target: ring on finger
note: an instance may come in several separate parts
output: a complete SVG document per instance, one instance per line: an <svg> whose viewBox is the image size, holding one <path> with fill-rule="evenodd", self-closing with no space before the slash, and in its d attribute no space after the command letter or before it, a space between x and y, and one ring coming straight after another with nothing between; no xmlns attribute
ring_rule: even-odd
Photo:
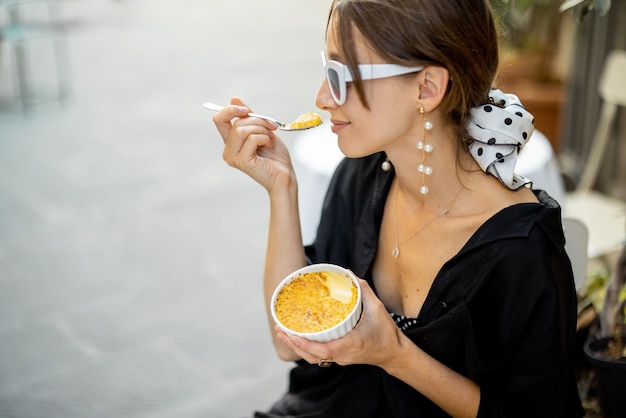
<svg viewBox="0 0 626 418"><path fill-rule="evenodd" d="M319 367L327 367L331 366L334 362L331 357L327 359L321 359L319 363L318 364Z"/></svg>

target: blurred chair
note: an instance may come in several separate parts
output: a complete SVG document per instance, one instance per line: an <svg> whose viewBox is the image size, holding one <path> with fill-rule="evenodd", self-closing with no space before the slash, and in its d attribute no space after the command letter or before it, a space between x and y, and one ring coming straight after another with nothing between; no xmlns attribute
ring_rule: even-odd
<svg viewBox="0 0 626 418"><path fill-rule="evenodd" d="M16 87L15 95L19 100L22 111L26 112L33 106L40 103L53 100L62 100L68 95L68 68L66 47L64 43L60 14L61 2L53 0L0 0L0 53L5 49L12 49L13 77ZM39 80L45 80L50 85L46 94L43 87L35 84L35 78ZM45 57L50 57L47 63Z"/></svg>
<svg viewBox="0 0 626 418"><path fill-rule="evenodd" d="M577 292L585 285L587 270L589 234L587 227L583 222L577 219L564 217L562 221L566 242L565 249L571 261L574 278Z"/></svg>
<svg viewBox="0 0 626 418"><path fill-rule="evenodd" d="M620 200L596 191L592 190L605 153L610 136L618 106L626 106L626 51L620 50L614 50L607 56L599 82L599 93L602 100L602 106L589 156L586 162L579 182L573 192L566 194L564 205L564 217L568 217L578 219L585 223L589 231L589 257L599 257L618 250L626 238L626 203Z"/></svg>

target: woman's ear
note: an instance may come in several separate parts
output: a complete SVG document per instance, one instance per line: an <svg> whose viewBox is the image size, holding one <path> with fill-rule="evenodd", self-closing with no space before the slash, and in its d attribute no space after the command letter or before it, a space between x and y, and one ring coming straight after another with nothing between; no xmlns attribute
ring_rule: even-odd
<svg viewBox="0 0 626 418"><path fill-rule="evenodd" d="M428 66L420 73L419 82L420 80L419 98L420 106L429 112L438 107L443 100L448 88L449 78L449 73L447 69L443 67L433 66Z"/></svg>

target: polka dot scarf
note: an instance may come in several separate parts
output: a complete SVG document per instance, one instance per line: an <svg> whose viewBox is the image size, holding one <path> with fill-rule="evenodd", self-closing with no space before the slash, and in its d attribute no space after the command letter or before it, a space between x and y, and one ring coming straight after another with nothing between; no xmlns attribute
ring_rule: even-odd
<svg viewBox="0 0 626 418"><path fill-rule="evenodd" d="M493 175L511 190L517 190L528 184L533 184L530 180L514 172L518 154L527 142L534 130L534 117L522 105L517 96L510 94L505 94L497 89L491 89L490 94L490 103L476 107L471 110L471 120L467 127L468 133L476 140L469 145L468 149L483 171Z"/></svg>

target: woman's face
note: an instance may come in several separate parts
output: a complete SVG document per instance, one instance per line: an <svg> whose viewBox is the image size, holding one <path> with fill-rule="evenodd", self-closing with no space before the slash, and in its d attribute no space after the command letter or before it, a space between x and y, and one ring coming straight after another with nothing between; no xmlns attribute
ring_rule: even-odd
<svg viewBox="0 0 626 418"><path fill-rule="evenodd" d="M344 105L336 105L325 79L317 93L316 104L320 109L328 111L331 117L332 131L337 134L339 147L346 156L355 158L365 156L397 146L409 145L414 148L419 134L420 116L418 112L419 86L416 74L363 81L365 94L369 106L369 110L362 104L352 83L347 83L347 97ZM359 31L354 29L355 50L360 64L371 64L388 63L371 49ZM340 55L331 22L327 35L326 46L327 59L345 63L345 59Z"/></svg>

